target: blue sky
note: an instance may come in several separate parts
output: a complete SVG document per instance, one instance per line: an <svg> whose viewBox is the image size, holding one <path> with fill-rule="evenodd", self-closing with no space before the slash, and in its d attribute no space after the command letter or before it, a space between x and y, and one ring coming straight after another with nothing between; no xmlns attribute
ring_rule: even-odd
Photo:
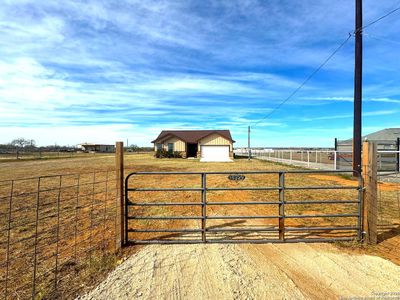
<svg viewBox="0 0 400 300"><path fill-rule="evenodd" d="M303 0L299 1L280 0L258 1L247 0L207 1L77 1L73 0L55 1L3 0L0 9L0 143L6 143L17 137L34 138L39 145L58 143L73 145L84 141L110 143L119 140L146 146L163 129L230 129L238 147L247 144L247 126L265 116L294 90L354 29L354 1ZM253 146L332 146L334 137L345 139L352 136L352 120L354 37L341 50L290 102L253 128ZM364 62L363 133L369 133L387 127L400 127L400 31L400 11L366 29L364 33ZM400 5L397 0L364 0L364 22L371 21Z"/></svg>

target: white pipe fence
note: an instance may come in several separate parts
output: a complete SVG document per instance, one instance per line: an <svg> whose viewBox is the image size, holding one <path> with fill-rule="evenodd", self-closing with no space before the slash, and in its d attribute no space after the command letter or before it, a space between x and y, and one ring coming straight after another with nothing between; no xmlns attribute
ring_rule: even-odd
<svg viewBox="0 0 400 300"><path fill-rule="evenodd" d="M318 150L290 149L257 149L251 148L251 156L258 159L270 161L315 169L352 170L352 151ZM399 164L400 151L384 150L379 150L377 159L379 171L389 171L400 172L400 162ZM241 156L248 157L248 148L239 148L234 150L235 156Z"/></svg>

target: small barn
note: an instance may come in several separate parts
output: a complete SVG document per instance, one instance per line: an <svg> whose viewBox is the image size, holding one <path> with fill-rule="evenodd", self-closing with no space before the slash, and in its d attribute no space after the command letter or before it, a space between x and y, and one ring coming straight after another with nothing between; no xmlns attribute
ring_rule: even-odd
<svg viewBox="0 0 400 300"><path fill-rule="evenodd" d="M387 128L376 132L363 136L363 140L367 140L376 143L378 152L377 160L378 164L378 169L381 171L400 171L400 128ZM339 169L350 168L352 165L352 138L347 140L339 141L335 142L335 148L338 152L337 165Z"/></svg>
<svg viewBox="0 0 400 300"><path fill-rule="evenodd" d="M170 152L179 152L183 158L200 158L200 161L220 162L225 161L231 161L233 157L233 145L234 141L229 130L163 130L156 139L151 142L154 144L154 151L164 150Z"/></svg>
<svg viewBox="0 0 400 300"><path fill-rule="evenodd" d="M87 143L83 143L78 145L78 148L85 152L92 152L107 153L111 153L115 152L115 145L103 144Z"/></svg>
<svg viewBox="0 0 400 300"><path fill-rule="evenodd" d="M363 140L366 140L377 143L378 150L399 150L400 142L400 128L386 128L369 134L362 137ZM336 148L340 151L352 151L352 139L338 141Z"/></svg>

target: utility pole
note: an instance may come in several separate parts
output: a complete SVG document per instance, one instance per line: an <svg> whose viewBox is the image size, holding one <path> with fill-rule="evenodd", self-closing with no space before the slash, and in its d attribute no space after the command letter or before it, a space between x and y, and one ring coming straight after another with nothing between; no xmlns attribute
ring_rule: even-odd
<svg viewBox="0 0 400 300"><path fill-rule="evenodd" d="M251 158L251 154L250 141L250 126L248 126L248 160L252 159Z"/></svg>
<svg viewBox="0 0 400 300"><path fill-rule="evenodd" d="M363 49L362 42L362 0L355 0L356 7L355 24L355 61L354 84L354 112L353 135L353 169L361 173L361 151L362 143L361 145L362 135L362 47Z"/></svg>

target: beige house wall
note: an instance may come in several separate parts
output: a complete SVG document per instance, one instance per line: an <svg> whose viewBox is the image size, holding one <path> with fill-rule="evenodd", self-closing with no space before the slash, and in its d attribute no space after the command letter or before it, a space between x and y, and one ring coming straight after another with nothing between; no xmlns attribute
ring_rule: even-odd
<svg viewBox="0 0 400 300"><path fill-rule="evenodd" d="M230 147L230 152L233 151L233 147L232 142L217 134L213 134L211 135L206 137L199 141L198 146L199 152L201 148L201 145L229 145Z"/></svg>
<svg viewBox="0 0 400 300"><path fill-rule="evenodd" d="M177 138L173 137L163 142L163 148L164 150L168 150L168 143L173 143L174 145L174 151L177 151L182 152L186 151L185 142ZM155 143L154 147L154 151L157 151L157 144L159 143Z"/></svg>

